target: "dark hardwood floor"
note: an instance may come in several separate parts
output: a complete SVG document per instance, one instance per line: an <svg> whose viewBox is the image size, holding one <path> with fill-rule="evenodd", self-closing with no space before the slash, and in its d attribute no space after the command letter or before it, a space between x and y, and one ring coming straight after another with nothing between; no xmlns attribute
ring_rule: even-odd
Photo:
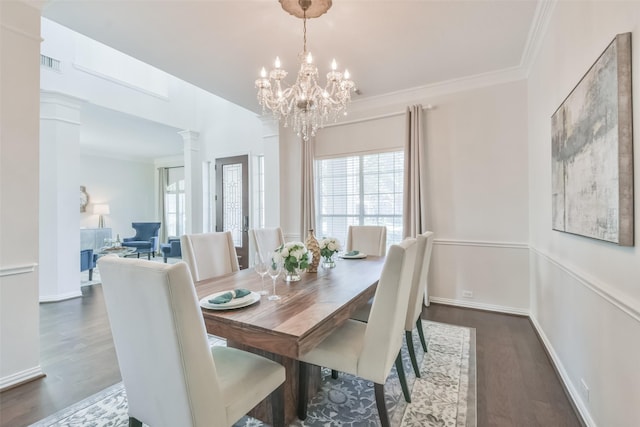
<svg viewBox="0 0 640 427"><path fill-rule="evenodd" d="M536 334L527 318L434 304L423 312L424 319L476 328L477 374L477 412L478 426L581 426ZM56 303L41 304L40 313L41 335L41 365L47 377L8 390L0 394L0 427L19 427L26 426L99 391L121 380L105 309L101 285L83 286L83 297Z"/></svg>
<svg viewBox="0 0 640 427"><path fill-rule="evenodd" d="M548 357L529 319L525 317L433 304L429 308L424 310L422 318L429 320L476 328L477 400L477 426L521 427L530 426L580 426L581 424L568 399Z"/></svg>

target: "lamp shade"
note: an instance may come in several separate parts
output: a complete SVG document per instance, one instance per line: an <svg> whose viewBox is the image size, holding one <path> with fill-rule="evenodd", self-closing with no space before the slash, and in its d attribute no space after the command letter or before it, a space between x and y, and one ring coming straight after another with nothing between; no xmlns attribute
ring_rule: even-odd
<svg viewBox="0 0 640 427"><path fill-rule="evenodd" d="M110 209L109 204L94 204L93 207L93 213L96 214L102 215L106 215L110 214Z"/></svg>

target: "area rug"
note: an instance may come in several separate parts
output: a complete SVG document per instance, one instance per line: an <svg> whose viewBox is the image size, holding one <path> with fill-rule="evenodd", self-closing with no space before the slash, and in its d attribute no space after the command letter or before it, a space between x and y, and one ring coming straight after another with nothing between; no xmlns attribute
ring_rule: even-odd
<svg viewBox="0 0 640 427"><path fill-rule="evenodd" d="M429 351L424 354L418 337L414 332L414 346L421 365L421 378L415 377L406 348L402 350L404 367L411 394L412 404L405 403L395 368L394 367L385 385L385 398L392 426L417 427L476 427L475 329L433 322L423 321ZM309 403L308 417L304 422L297 420L291 425L297 427L315 427L340 426L350 427L379 426L379 421L372 383L353 376L341 373L338 379L332 379L330 370L322 369L322 387ZM69 427L82 426L105 427L127 427L128 422L126 392L122 383L118 383L88 398L31 425L30 427ZM263 423L251 417L243 417L233 427L263 427ZM211 337L211 345L225 345L224 341Z"/></svg>

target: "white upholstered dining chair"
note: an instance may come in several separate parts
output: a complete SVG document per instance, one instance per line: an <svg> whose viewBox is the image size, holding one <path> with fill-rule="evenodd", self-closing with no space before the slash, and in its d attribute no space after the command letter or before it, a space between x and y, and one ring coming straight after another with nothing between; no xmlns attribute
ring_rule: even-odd
<svg viewBox="0 0 640 427"><path fill-rule="evenodd" d="M191 276L184 262L171 265L107 255L99 260L103 291L118 361L127 396L130 426L176 427L205 426L227 427L232 425L266 397L272 393L274 424L284 425L283 386L285 371L283 366L263 357L237 349L218 346L209 347L203 318Z"/></svg>
<svg viewBox="0 0 640 427"><path fill-rule="evenodd" d="M428 231L417 236L416 251L416 261L412 279L412 283L407 312L404 325L407 347L414 371L417 377L421 376L413 344L413 337L412 332L414 328L417 328L422 346L424 351L427 352L427 346L422 325L420 318L422 311L422 304L424 300L427 287L427 280L433 244L434 232ZM351 319L367 322L372 308L372 300L355 312Z"/></svg>
<svg viewBox="0 0 640 427"><path fill-rule="evenodd" d="M406 316L412 281L416 252L416 239L409 238L397 245L392 245L387 256L376 290L375 296L368 323L350 319L333 332L318 345L300 357L299 368L299 400L298 415L301 420L306 419L307 393L307 363L313 364L352 374L373 382L379 416L383 427L389 427L389 420L384 399L384 384L395 361L406 401L410 401L401 359L402 333Z"/></svg>
<svg viewBox="0 0 640 427"><path fill-rule="evenodd" d="M368 255L377 256L384 256L386 253L387 230L385 226L349 226L346 245L346 252L357 250Z"/></svg>
<svg viewBox="0 0 640 427"><path fill-rule="evenodd" d="M192 275L194 281L199 281L227 274L239 270L239 265L231 231L221 232L205 233L186 235L181 236L181 242L182 258L187 264Z"/></svg>
<svg viewBox="0 0 640 427"><path fill-rule="evenodd" d="M283 233L280 227L274 228L250 229L250 238L257 254L264 261L268 252L273 251L280 246L285 243Z"/></svg>

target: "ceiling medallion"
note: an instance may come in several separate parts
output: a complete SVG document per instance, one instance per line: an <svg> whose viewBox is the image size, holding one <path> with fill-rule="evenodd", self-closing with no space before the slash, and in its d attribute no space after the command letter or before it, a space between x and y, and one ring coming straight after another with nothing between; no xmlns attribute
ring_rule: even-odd
<svg viewBox="0 0 640 427"><path fill-rule="evenodd" d="M335 121L340 113L346 114L346 107L351 99L351 91L355 89L355 84L350 78L349 72L345 69L344 73L337 70L337 65L334 58L330 70L326 76L326 84L323 89L318 83L319 74L311 53L307 51L306 28L306 19L318 17L327 12L332 4L332 0L280 0L283 9L296 17L303 19L303 51L299 56L300 66L295 84L286 88L283 81L288 74L281 66L280 59L276 57L275 66L268 74L263 66L260 77L254 82L258 90L257 98L265 113L268 108L277 119L283 121L285 127L292 126L297 135L307 141L316 134L317 129L324 127L325 123L329 121Z"/></svg>

